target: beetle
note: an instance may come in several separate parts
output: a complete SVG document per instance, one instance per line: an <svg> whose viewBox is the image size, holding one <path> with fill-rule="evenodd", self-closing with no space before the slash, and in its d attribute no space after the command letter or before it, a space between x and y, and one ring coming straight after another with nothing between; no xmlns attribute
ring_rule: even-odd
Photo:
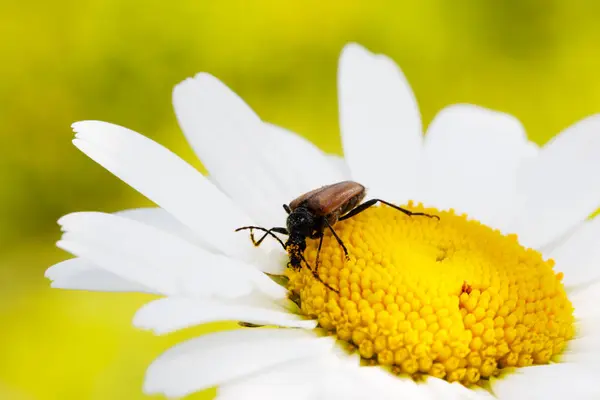
<svg viewBox="0 0 600 400"><path fill-rule="evenodd" d="M275 238L289 254L290 259L288 266L296 270L300 270L302 261L307 265L316 279L333 291L338 292L320 279L318 272L319 256L322 245L325 229L328 228L343 250L344 254L348 259L348 251L342 240L335 231L333 227L337 222L353 217L379 202L395 209L409 216L426 216L440 220L438 216L420 212L413 212L377 198L361 203L366 195L366 188L359 183L352 181L342 181L315 189L304 194L282 206L288 215L285 227L275 227L268 229L257 226L248 226L240 227L235 231L250 230L252 243L258 247L267 236ZM319 239L315 267L311 268L303 255L306 245L306 238ZM259 230L266 233L256 242L253 234L253 230ZM285 244L275 233L289 235Z"/></svg>

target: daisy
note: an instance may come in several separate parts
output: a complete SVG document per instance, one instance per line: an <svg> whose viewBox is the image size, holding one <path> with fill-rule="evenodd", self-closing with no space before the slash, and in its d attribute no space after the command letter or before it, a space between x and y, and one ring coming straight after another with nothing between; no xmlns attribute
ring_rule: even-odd
<svg viewBox="0 0 600 400"><path fill-rule="evenodd" d="M600 289L599 219L588 219L600 202L600 187L593 179L600 166L600 116L592 116L568 128L542 148L529 141L521 124L509 115L470 105L453 105L439 112L424 134L416 99L401 71L390 59L349 43L341 53L338 77L341 127L344 158L326 154L294 133L262 121L240 98L213 76L202 73L175 86L173 104L182 130L210 174L205 177L166 148L124 127L90 120L73 124L76 147L158 205L154 208L127 210L113 214L81 211L59 219L64 234L57 245L76 256L47 270L53 287L67 289L146 292L163 296L141 308L134 318L134 325L162 334L213 321L233 321L265 326L205 334L166 351L148 369L143 391L175 398L218 385L218 399L509 399L600 398L597 353L600 341ZM289 258L278 242L269 237L255 248L247 233L234 230L245 225L283 226L287 216L281 205L319 186L350 179L366 185L369 198L381 198L440 218L409 217L388 206L375 206L334 226L348 250L348 259L329 231L325 232L316 279L310 269L315 265L318 241L309 239L304 255L309 265L297 270L285 267Z"/></svg>

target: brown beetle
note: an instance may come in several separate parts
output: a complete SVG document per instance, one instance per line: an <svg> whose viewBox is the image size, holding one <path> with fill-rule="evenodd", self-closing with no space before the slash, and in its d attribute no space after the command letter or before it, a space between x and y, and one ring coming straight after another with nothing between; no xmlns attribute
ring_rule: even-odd
<svg viewBox="0 0 600 400"><path fill-rule="evenodd" d="M284 204L283 207L288 214L286 227L276 227L269 229L256 226L247 226L236 229L236 231L251 229L251 238L255 246L259 246L267 236L272 236L279 242L288 253L290 258L288 266L297 270L301 269L301 262L304 261L311 271L314 277L336 293L337 291L321 280L318 274L318 261L324 235L325 227L329 228L348 258L348 252L344 244L333 228L336 222L350 218L356 215L379 202L385 204L410 216L417 215L439 218L438 216L417 212L412 212L380 199L373 199L361 204L366 194L365 186L353 181L344 181L324 186L306 193L295 199L288 205ZM314 269L309 266L303 255L306 245L306 238L320 239ZM254 229L266 232L257 242L254 238L253 233ZM285 243L273 233L278 233L288 235L288 239Z"/></svg>

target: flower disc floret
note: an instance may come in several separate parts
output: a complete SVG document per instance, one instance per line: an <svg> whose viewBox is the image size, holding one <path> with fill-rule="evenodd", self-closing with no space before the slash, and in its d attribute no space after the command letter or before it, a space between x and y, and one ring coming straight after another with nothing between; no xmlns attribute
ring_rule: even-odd
<svg viewBox="0 0 600 400"><path fill-rule="evenodd" d="M440 219L407 216L389 207L373 207L334 226L349 251L349 260L345 257L341 247L328 231L325 235L319 259L318 273L322 280L340 292L332 291L316 280L306 267L298 271L288 270L289 290L298 298L302 313L318 320L321 327L354 346L363 359L391 368L395 372L416 377L428 375L469 385L498 374L502 368L546 364L562 351L574 334L573 308L562 283L562 274L553 272L553 260L544 260L540 252L522 247L514 235L505 235L465 216L409 204L408 209L438 215ZM309 240L305 256L311 266L315 265L318 240Z"/></svg>

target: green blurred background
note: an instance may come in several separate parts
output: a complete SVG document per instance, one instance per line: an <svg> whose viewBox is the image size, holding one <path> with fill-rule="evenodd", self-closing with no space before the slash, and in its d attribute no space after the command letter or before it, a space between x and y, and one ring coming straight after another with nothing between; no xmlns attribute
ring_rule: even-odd
<svg viewBox="0 0 600 400"><path fill-rule="evenodd" d="M60 234L55 221L63 214L80 210L113 211L150 203L72 147L70 123L83 119L99 119L127 126L163 143L199 167L178 129L171 107L171 87L199 71L209 71L233 87L264 119L292 129L306 136L327 151L339 153L336 88L336 68L339 52L347 41L357 41L377 52L387 53L400 64L415 90L426 124L446 104L466 101L509 112L521 118L533 140L541 143L580 118L600 110L600 3L593 1L523 0L493 1L438 1L412 2L388 1L203 1L105 0L81 1L1 0L0 27L0 274L0 399L142 399L141 386L145 368L161 351L177 341L216 326L203 327L160 338L131 327L132 313L151 297L141 295L85 293L51 290L43 275L46 268L67 256L53 247ZM209 398L213 392L191 395L191 399Z"/></svg>

